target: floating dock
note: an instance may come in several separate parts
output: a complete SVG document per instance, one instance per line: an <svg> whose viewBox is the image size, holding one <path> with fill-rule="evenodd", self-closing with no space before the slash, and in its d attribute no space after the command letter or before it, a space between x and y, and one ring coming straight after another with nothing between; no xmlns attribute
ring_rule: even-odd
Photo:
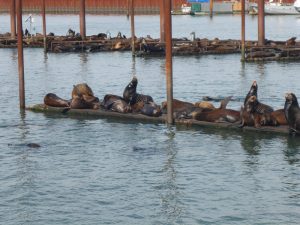
<svg viewBox="0 0 300 225"><path fill-rule="evenodd" d="M90 109L71 109L65 113L63 113L66 108L51 107L43 104L39 104L32 106L26 108L26 109L33 112L49 114L58 115L63 115L67 117L84 118L96 118L113 119L117 119L125 121L135 122L158 123L166 123L166 115L164 114L159 117L154 117L146 116L141 114L133 113L126 113L126 114L100 109L96 110ZM284 134L288 135L289 131L288 126L264 126L260 128L251 127L247 127L239 128L237 124L225 123L216 123L201 121L190 119L176 119L175 122L176 125L181 125L197 127L211 127L229 129L239 130L253 132L260 132L271 133Z"/></svg>

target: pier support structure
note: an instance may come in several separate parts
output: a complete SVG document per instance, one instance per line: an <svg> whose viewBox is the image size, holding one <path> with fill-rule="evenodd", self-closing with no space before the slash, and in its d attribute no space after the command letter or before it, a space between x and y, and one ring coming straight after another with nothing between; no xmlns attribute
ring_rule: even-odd
<svg viewBox="0 0 300 225"><path fill-rule="evenodd" d="M165 32L166 52L166 78L167 98L167 122L168 124L172 124L174 123L173 114L173 76L172 55L172 28L171 7L171 1L173 0L164 0L165 4Z"/></svg>
<svg viewBox="0 0 300 225"><path fill-rule="evenodd" d="M263 46L265 42L265 21L264 4L264 0L258 0L257 5L258 3L258 44L259 46Z"/></svg>
<svg viewBox="0 0 300 225"><path fill-rule="evenodd" d="M241 61L244 61L245 59L245 0L241 0Z"/></svg>
<svg viewBox="0 0 300 225"><path fill-rule="evenodd" d="M44 46L44 52L47 52L47 40L46 25L46 10L45 1L47 0L42 0L42 16L43 30Z"/></svg>
<svg viewBox="0 0 300 225"><path fill-rule="evenodd" d="M11 38L15 39L16 37L16 4L15 0L11 0L10 10L10 14L11 30Z"/></svg>
<svg viewBox="0 0 300 225"><path fill-rule="evenodd" d="M23 47L23 38L22 19L22 0L16 0L17 21L17 27L18 55L18 62L19 82L19 95L20 105L20 109L23 110L25 109L25 93L24 74L24 66Z"/></svg>
<svg viewBox="0 0 300 225"><path fill-rule="evenodd" d="M132 52L132 56L135 56L135 24L134 19L135 15L134 8L134 0L130 0L130 10L131 26L131 44Z"/></svg>
<svg viewBox="0 0 300 225"><path fill-rule="evenodd" d="M80 0L80 34L83 40L84 39L86 38L86 26L85 11L85 0Z"/></svg>
<svg viewBox="0 0 300 225"><path fill-rule="evenodd" d="M165 2L166 1L162 0L160 2L160 42L165 42L165 14L164 16L165 8Z"/></svg>
<svg viewBox="0 0 300 225"><path fill-rule="evenodd" d="M213 15L213 10L214 0L210 0L210 6L209 4L210 12L210 17L214 16Z"/></svg>

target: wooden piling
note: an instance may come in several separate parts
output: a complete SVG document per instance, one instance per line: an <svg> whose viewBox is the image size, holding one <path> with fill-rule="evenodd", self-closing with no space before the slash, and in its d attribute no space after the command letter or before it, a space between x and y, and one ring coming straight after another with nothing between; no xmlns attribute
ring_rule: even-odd
<svg viewBox="0 0 300 225"><path fill-rule="evenodd" d="M161 0L160 3L160 42L165 42L165 23L164 16L165 18L164 12L165 8L164 10L165 7L164 0Z"/></svg>
<svg viewBox="0 0 300 225"><path fill-rule="evenodd" d="M42 0L42 13L43 29L44 45L44 52L47 52L47 41L46 26L46 10L45 1L47 0Z"/></svg>
<svg viewBox="0 0 300 225"><path fill-rule="evenodd" d="M210 17L214 16L213 15L213 10L214 0L210 0L210 7L209 5L210 9Z"/></svg>
<svg viewBox="0 0 300 225"><path fill-rule="evenodd" d="M18 61L19 81L19 95L20 105L20 109L23 110L25 109L25 94L24 75L24 66L23 47L23 38L22 19L22 0L16 0L17 23L17 30L18 50Z"/></svg>
<svg viewBox="0 0 300 225"><path fill-rule="evenodd" d="M86 26L85 11L85 0L80 0L80 34L83 40L84 39L86 38Z"/></svg>
<svg viewBox="0 0 300 225"><path fill-rule="evenodd" d="M241 0L241 60L244 61L245 59L245 0Z"/></svg>
<svg viewBox="0 0 300 225"><path fill-rule="evenodd" d="M258 0L257 5L258 3L258 44L259 46L263 46L265 41L265 27L264 4L264 0Z"/></svg>
<svg viewBox="0 0 300 225"><path fill-rule="evenodd" d="M134 0L130 0L130 9L131 25L131 44L132 52L132 56L135 56L135 26L134 19L135 15L133 14L135 14L134 9Z"/></svg>
<svg viewBox="0 0 300 225"><path fill-rule="evenodd" d="M16 37L16 9L15 0L11 0L10 10L10 14L11 28L11 38L15 39Z"/></svg>
<svg viewBox="0 0 300 225"><path fill-rule="evenodd" d="M173 85L172 56L172 28L171 7L171 1L173 0L164 0L165 4L165 31L166 51L166 78L167 98L167 122L168 124L172 124L174 123L173 114Z"/></svg>

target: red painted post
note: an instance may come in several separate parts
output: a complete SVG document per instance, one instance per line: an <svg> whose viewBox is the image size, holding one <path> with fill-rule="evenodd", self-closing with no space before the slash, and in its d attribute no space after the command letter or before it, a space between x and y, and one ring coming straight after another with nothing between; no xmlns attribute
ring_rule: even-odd
<svg viewBox="0 0 300 225"><path fill-rule="evenodd" d="M244 61L245 59L245 0L241 0L241 60Z"/></svg>
<svg viewBox="0 0 300 225"><path fill-rule="evenodd" d="M83 40L84 39L86 38L86 26L85 11L85 0L80 0L80 34Z"/></svg>
<svg viewBox="0 0 300 225"><path fill-rule="evenodd" d="M46 10L45 1L47 0L42 0L42 13L43 29L44 45L44 52L47 52L47 41L46 26Z"/></svg>
<svg viewBox="0 0 300 225"><path fill-rule="evenodd" d="M164 0L165 2L165 31L166 51L166 74L167 102L167 122L168 124L172 124L174 123L173 114L173 78L172 57L172 28L171 7L171 0Z"/></svg>
<svg viewBox="0 0 300 225"><path fill-rule="evenodd" d="M264 4L264 0L258 0L257 5L258 3L258 44L259 46L263 46L265 41L265 27Z"/></svg>
<svg viewBox="0 0 300 225"><path fill-rule="evenodd" d="M134 19L135 15L134 8L134 0L130 0L130 9L131 25L131 40L132 54L134 57L135 53L135 26Z"/></svg>
<svg viewBox="0 0 300 225"><path fill-rule="evenodd" d="M11 0L10 14L11 26L11 38L15 39L16 37L16 9L15 0Z"/></svg>
<svg viewBox="0 0 300 225"><path fill-rule="evenodd" d="M165 9L164 9L165 7L164 0L160 0L160 42L165 42L165 21L164 18L165 20L164 16L165 17L164 13Z"/></svg>
<svg viewBox="0 0 300 225"><path fill-rule="evenodd" d="M19 95L20 105L20 109L24 110L25 108L25 94L24 75L24 67L23 48L23 38L22 19L22 0L16 0L17 23L17 36L18 44L17 42L18 48L18 61L19 81Z"/></svg>

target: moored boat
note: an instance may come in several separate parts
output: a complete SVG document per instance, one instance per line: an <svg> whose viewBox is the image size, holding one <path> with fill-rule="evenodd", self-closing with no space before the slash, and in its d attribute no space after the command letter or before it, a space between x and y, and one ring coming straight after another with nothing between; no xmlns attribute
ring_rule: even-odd
<svg viewBox="0 0 300 225"><path fill-rule="evenodd" d="M281 2L273 2L273 0L269 1L271 2L265 3L265 14L270 15L296 15L300 13L300 0L297 0L293 3L295 4L286 4ZM252 14L256 14L258 13L258 9L257 4L251 4Z"/></svg>

